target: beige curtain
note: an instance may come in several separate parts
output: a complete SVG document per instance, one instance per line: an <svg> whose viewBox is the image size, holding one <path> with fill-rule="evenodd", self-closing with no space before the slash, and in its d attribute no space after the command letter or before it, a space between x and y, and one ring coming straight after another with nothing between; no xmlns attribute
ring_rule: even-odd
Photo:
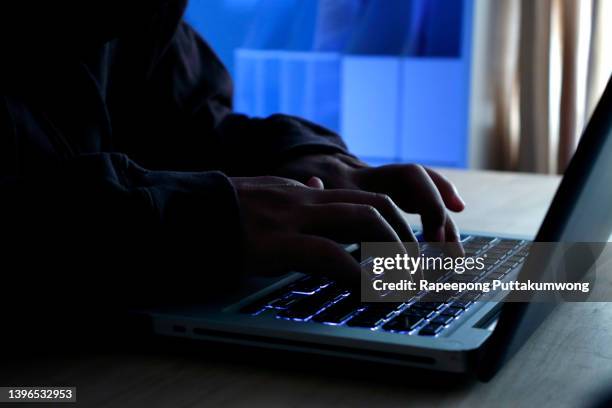
<svg viewBox="0 0 612 408"><path fill-rule="evenodd" d="M476 0L477 19L475 27L475 48L472 108L472 143L477 146L471 150L472 164L478 167L545 173L563 173L576 147L583 129L612 71L612 0Z"/></svg>

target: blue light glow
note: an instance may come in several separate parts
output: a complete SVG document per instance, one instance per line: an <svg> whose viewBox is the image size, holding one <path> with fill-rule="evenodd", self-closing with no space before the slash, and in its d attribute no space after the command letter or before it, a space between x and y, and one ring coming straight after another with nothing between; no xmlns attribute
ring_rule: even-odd
<svg viewBox="0 0 612 408"><path fill-rule="evenodd" d="M342 134L352 151L369 163L377 165L395 162L412 162L463 168L467 165L472 9L474 0L191 0L185 18L211 43L235 78L235 110L255 116L267 116L278 112L304 117Z"/></svg>

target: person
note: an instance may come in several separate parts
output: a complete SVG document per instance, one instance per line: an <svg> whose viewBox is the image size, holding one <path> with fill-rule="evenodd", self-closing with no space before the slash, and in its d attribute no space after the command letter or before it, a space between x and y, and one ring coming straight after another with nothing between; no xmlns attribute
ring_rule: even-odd
<svg viewBox="0 0 612 408"><path fill-rule="evenodd" d="M461 211L465 205L453 185L436 171L410 163L371 168L350 153L339 136L307 120L281 115L256 119L232 112L232 84L229 75L207 43L182 20L186 0L140 0L126 4L119 2L21 2L2 9L0 87L0 232L3 238L3 267L6 315L29 314L41 325L45 319L40 319L41 304L47 316L63 316L169 302L202 302L238 284L248 274L277 275L291 270L328 274L337 279L353 279L359 275L359 265L338 242L380 241L399 242L416 240L401 211L421 214L426 240L459 243L458 231L448 211Z"/></svg>

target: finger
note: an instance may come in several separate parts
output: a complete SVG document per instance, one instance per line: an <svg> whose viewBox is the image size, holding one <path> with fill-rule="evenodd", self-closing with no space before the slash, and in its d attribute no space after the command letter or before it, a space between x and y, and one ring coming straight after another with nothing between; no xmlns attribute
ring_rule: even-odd
<svg viewBox="0 0 612 408"><path fill-rule="evenodd" d="M450 216L448 216L445 227L446 234L446 248L451 256L461 257L465 255L463 247L461 243L460 234L458 229L456 225Z"/></svg>
<svg viewBox="0 0 612 408"><path fill-rule="evenodd" d="M427 167L423 167L438 189L447 208L452 211L459 212L465 208L465 203L459 194L455 186L445 177L439 173Z"/></svg>
<svg viewBox="0 0 612 408"><path fill-rule="evenodd" d="M402 242L417 242L416 238L402 211L388 195L380 194L357 190L327 190L324 194L320 194L316 200L319 203L349 203L370 206L376 209L384 218L392 228ZM337 215L342 219L342 214Z"/></svg>
<svg viewBox="0 0 612 408"><path fill-rule="evenodd" d="M423 233L426 240L432 242L444 242L445 237L446 208L440 192L432 179L422 166L413 164L405 164L401 165L390 165L368 170L362 172L360 185L369 190L388 193L404 211L421 214L423 226Z"/></svg>
<svg viewBox="0 0 612 408"><path fill-rule="evenodd" d="M376 209L370 206L365 205L341 203L333 203L331 204L318 204L308 206L304 214L307 221L303 228L302 232L310 235L321 236L341 243L362 242L384 242L386 250L393 254L402 256L408 254L408 247L399 238L396 233ZM418 256L418 253L414 254L410 253L410 256Z"/></svg>
<svg viewBox="0 0 612 408"><path fill-rule="evenodd" d="M284 267L288 271L295 271L309 274L324 275L353 286L359 286L361 270L360 264L347 252L338 244L332 240L321 237L306 235L298 235L280 240L275 253L278 260Z"/></svg>
<svg viewBox="0 0 612 408"><path fill-rule="evenodd" d="M450 216L447 216L446 221L445 228L446 242L456 242L454 243L460 242L460 238L459 231L456 225Z"/></svg>
<svg viewBox="0 0 612 408"><path fill-rule="evenodd" d="M397 190L398 201L403 204L408 208L421 215L424 236L427 241L434 242L445 242L446 238L446 232L445 227L447 214L443 199L438 189L433 181L422 166L414 165L407 165L400 174L400 178L397 183L402 183L405 187Z"/></svg>
<svg viewBox="0 0 612 408"><path fill-rule="evenodd" d="M394 242L400 244L401 240L395 231L377 209L368 205L348 203L332 203L330 204L316 204L307 206L304 211L304 224L301 231L305 233L327 237L336 241L346 243L358 241L363 242Z"/></svg>
<svg viewBox="0 0 612 408"><path fill-rule="evenodd" d="M236 177L232 178L233 182L240 185L243 188L248 188L249 186L260 187L263 185L268 186L285 186L300 187L304 187L305 185L298 181L292 179L280 177L272 176L260 176L258 177Z"/></svg>
<svg viewBox="0 0 612 408"><path fill-rule="evenodd" d="M322 180L318 177L312 176L306 183L306 185L309 187L322 190L324 189L324 184Z"/></svg>

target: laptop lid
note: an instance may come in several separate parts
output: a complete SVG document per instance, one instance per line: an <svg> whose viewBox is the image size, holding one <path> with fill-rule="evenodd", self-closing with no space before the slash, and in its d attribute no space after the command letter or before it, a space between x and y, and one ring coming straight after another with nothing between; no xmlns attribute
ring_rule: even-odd
<svg viewBox="0 0 612 408"><path fill-rule="evenodd" d="M535 242L581 242L600 243L607 242L612 232L612 190L610 183L612 171L612 76L584 132L577 149L568 167L536 237ZM556 306L556 302L531 302L515 303L503 303L496 327L483 349L479 357L478 378L487 382L509 358L513 356ZM532 260L536 256L531 253L522 273L528 268L531 261L540 267L545 266L536 262L548 262L547 258Z"/></svg>

